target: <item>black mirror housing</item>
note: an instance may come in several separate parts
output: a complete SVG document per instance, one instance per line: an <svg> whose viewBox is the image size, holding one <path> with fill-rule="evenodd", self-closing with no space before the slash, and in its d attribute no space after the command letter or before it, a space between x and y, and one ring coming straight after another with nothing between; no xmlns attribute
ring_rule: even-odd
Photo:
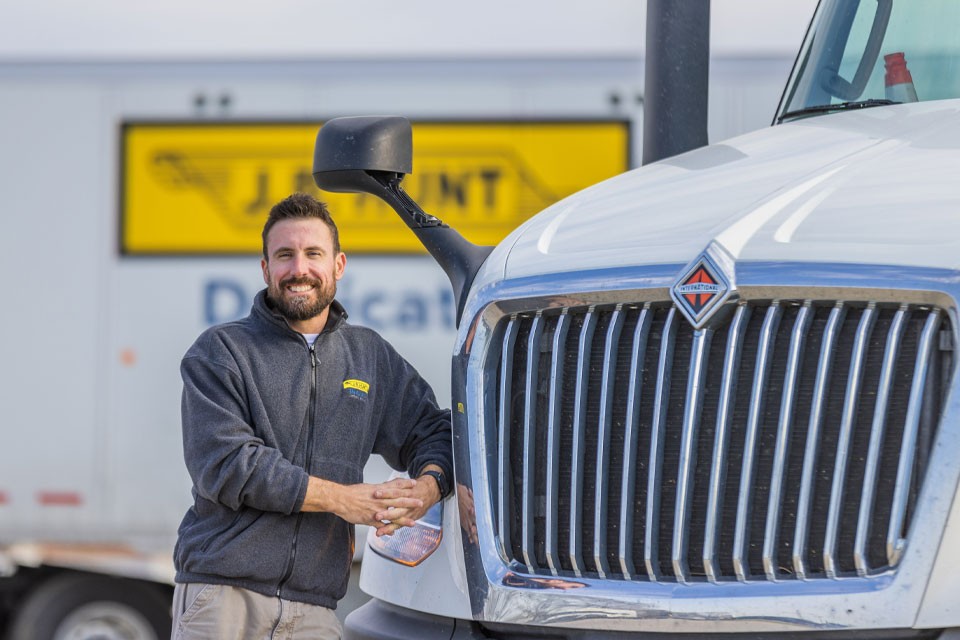
<svg viewBox="0 0 960 640"><path fill-rule="evenodd" d="M318 187L324 190L338 192L361 192L381 196L380 189L366 172L372 171L404 175L412 172L412 129L408 119L397 116L357 116L336 118L325 123L318 132L314 149L313 176Z"/></svg>

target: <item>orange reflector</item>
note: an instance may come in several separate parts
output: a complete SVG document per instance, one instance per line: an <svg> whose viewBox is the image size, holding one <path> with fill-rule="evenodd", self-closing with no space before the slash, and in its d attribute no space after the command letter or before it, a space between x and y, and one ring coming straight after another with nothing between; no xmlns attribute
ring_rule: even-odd
<svg viewBox="0 0 960 640"><path fill-rule="evenodd" d="M442 501L434 505L423 518L417 521L413 527L406 527L402 528L390 536L376 537L372 530L367 541L371 549L379 555L407 566L416 566L428 557L438 548L442 538Z"/></svg>

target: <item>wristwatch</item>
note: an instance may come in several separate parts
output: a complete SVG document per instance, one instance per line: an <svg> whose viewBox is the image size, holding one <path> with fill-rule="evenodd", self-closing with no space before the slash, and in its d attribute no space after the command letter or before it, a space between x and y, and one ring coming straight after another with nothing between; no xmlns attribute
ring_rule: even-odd
<svg viewBox="0 0 960 640"><path fill-rule="evenodd" d="M445 498L451 493L451 487L444 473L436 470L426 470L421 473L421 476L432 476L436 481L441 495L441 499Z"/></svg>

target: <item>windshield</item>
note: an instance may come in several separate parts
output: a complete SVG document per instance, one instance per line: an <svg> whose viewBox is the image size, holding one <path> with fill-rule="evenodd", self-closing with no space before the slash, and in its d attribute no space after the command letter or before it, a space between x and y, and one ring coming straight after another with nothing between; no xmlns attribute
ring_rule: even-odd
<svg viewBox="0 0 960 640"><path fill-rule="evenodd" d="M790 118L834 112L844 108L880 106L886 104L960 97L960 3L956 0L821 0L802 47L778 112L777 122Z"/></svg>

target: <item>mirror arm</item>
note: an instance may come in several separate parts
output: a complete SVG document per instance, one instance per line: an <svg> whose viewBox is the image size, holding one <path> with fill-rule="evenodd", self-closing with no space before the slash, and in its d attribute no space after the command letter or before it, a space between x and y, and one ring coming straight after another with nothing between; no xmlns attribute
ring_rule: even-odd
<svg viewBox="0 0 960 640"><path fill-rule="evenodd" d="M415 231L420 228L435 227L449 228L442 220L425 212L401 187L401 182L404 176L398 173L375 171L365 172L378 183L384 191L378 195L383 199L396 211L408 226Z"/></svg>
<svg viewBox="0 0 960 640"><path fill-rule="evenodd" d="M370 193L379 197L392 207L414 233L426 249L446 273L452 285L456 310L456 326L460 324L467 296L474 279L482 264L493 250L491 246L474 245L440 219L425 212L401 187L402 174L377 171L366 171Z"/></svg>

